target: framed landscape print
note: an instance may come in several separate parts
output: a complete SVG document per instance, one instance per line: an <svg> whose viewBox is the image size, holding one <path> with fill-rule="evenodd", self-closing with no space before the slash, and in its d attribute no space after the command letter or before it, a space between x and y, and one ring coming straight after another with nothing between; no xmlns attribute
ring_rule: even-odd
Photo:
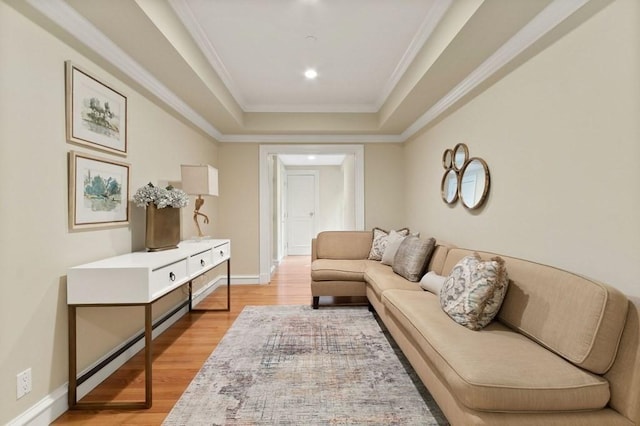
<svg viewBox="0 0 640 426"><path fill-rule="evenodd" d="M122 162L97 157L83 153L71 151L69 157L69 225L71 230L128 225L129 221L129 179L130 165Z"/></svg>
<svg viewBox="0 0 640 426"><path fill-rule="evenodd" d="M66 120L67 138L70 142L77 143L121 155L127 155L127 98L118 92L99 81L69 61L65 61L66 79Z"/></svg>

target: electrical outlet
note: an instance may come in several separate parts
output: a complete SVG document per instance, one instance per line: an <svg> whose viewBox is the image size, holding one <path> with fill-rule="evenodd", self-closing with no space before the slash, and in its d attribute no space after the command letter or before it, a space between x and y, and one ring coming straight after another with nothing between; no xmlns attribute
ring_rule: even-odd
<svg viewBox="0 0 640 426"><path fill-rule="evenodd" d="M22 372L17 375L17 399L21 398L32 390L32 377L31 368L28 369Z"/></svg>

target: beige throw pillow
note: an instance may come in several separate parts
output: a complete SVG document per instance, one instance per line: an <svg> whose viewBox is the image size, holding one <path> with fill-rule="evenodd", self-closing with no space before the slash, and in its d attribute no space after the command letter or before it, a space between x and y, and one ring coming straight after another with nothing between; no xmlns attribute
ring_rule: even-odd
<svg viewBox="0 0 640 426"><path fill-rule="evenodd" d="M474 252L474 255L463 258L453 268L447 278L440 292L440 302L443 309L454 321L472 330L479 330L485 327L495 317L499 310L506 294L509 280L504 262L499 256L483 262L478 254Z"/></svg>
<svg viewBox="0 0 640 426"><path fill-rule="evenodd" d="M401 243L406 237L398 232L391 230L388 235L386 247L382 256L381 263L389 266L393 265L394 258Z"/></svg>
<svg viewBox="0 0 640 426"><path fill-rule="evenodd" d="M432 293L436 295L439 295L442 287L447 278L447 277L439 275L432 271L425 274L420 281L420 285L423 289Z"/></svg>
<svg viewBox="0 0 640 426"><path fill-rule="evenodd" d="M371 249L368 258L370 260L381 260L387 245L387 241L389 232L385 230L378 228L373 228L373 240ZM403 228L396 231L403 236L409 235L409 228Z"/></svg>
<svg viewBox="0 0 640 426"><path fill-rule="evenodd" d="M395 273L412 282L418 282L422 277L426 271L430 259L435 247L435 238L423 239L412 235L406 237L401 243L395 255L392 268Z"/></svg>

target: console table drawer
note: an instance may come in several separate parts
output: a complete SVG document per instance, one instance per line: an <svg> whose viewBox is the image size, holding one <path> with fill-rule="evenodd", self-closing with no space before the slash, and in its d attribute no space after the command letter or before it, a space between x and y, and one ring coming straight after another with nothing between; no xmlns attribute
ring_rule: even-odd
<svg viewBox="0 0 640 426"><path fill-rule="evenodd" d="M224 244L220 245L213 248L213 260L214 264L218 264L227 259L230 257L230 246L229 242Z"/></svg>
<svg viewBox="0 0 640 426"><path fill-rule="evenodd" d="M203 252L190 256L189 261L189 275L192 276L197 275L214 266L213 259L213 253L211 249L210 249Z"/></svg>
<svg viewBox="0 0 640 426"><path fill-rule="evenodd" d="M177 249L152 252L142 251L124 254L69 268L67 275L67 304L72 305L86 305L150 303L230 258L230 241L213 239L194 242L181 242Z"/></svg>
<svg viewBox="0 0 640 426"><path fill-rule="evenodd" d="M169 288L174 287L179 284L186 282L188 278L187 259L183 260L152 271L150 279L150 286L149 284L151 298L153 298L160 293L162 293Z"/></svg>

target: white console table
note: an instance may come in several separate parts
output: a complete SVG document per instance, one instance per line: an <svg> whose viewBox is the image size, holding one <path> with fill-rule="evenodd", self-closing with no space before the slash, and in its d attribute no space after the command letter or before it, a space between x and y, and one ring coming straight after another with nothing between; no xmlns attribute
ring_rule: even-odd
<svg viewBox="0 0 640 426"><path fill-rule="evenodd" d="M227 305L225 309L203 309L230 311L230 240L212 239L206 240L181 242L177 249L154 252L135 252L69 268L67 275L67 293L69 340L69 385L68 400L70 409L131 408L151 408L152 401L152 303L185 284L189 284L189 311L194 310L192 299L192 281L209 270L225 262L227 263ZM145 306L145 402L77 402L77 361L76 308L89 306Z"/></svg>

